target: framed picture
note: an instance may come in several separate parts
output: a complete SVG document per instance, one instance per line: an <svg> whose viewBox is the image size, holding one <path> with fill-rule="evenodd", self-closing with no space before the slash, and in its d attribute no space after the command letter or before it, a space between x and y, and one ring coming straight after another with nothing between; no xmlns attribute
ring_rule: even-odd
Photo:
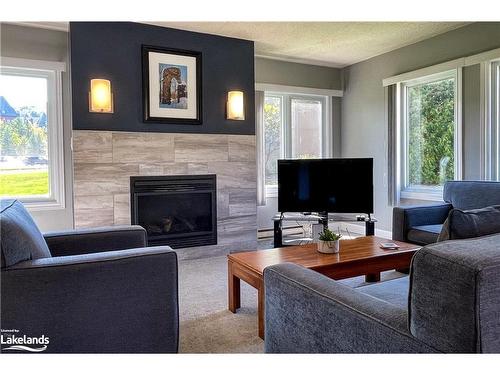
<svg viewBox="0 0 500 375"><path fill-rule="evenodd" d="M143 45L142 50L143 82L144 122L188 124L202 124L201 71L201 53L196 52Z"/></svg>

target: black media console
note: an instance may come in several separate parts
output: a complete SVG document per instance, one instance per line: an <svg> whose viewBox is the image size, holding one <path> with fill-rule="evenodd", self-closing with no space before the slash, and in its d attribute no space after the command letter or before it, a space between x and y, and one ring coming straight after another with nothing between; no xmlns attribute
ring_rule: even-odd
<svg viewBox="0 0 500 375"><path fill-rule="evenodd" d="M320 215L289 214L288 216L284 214L279 214L273 217L274 227L274 248L283 247L283 238L282 231L283 221L308 221L322 224L326 229L329 222L349 222L358 223L365 222L365 236L375 235L375 223L377 220L369 216L362 220L351 217L344 217L337 215L320 216Z"/></svg>

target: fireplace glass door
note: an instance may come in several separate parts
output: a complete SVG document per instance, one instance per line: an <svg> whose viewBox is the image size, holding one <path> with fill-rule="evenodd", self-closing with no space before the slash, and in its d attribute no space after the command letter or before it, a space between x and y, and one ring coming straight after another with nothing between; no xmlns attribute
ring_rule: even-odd
<svg viewBox="0 0 500 375"><path fill-rule="evenodd" d="M140 225L146 229L148 237L148 244L153 245L165 244L174 248L204 245L216 243L216 204L215 175L212 187L208 185L206 176L196 179L191 176L165 176L154 179L146 176L143 181L140 177L134 177L133 183L132 204L133 208L132 216L134 224Z"/></svg>

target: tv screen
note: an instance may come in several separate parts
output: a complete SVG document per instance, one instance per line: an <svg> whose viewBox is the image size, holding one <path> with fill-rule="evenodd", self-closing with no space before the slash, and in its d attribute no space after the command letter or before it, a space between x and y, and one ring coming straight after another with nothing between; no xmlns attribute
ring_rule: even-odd
<svg viewBox="0 0 500 375"><path fill-rule="evenodd" d="M319 212L340 213L360 213L369 214L373 213L373 158L357 158L351 159L316 159L278 160L278 211L283 212Z"/></svg>

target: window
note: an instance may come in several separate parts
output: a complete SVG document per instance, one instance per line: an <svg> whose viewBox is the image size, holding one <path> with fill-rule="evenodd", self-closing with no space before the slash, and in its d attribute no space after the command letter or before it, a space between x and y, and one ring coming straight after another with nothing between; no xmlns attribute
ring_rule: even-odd
<svg viewBox="0 0 500 375"><path fill-rule="evenodd" d="M402 103L401 122L402 145L401 150L402 186L401 197L413 199L441 199L444 182L448 180L459 179L461 170L460 133L460 118L458 114L459 86L457 69L451 71L409 81L403 82L401 86Z"/></svg>
<svg viewBox="0 0 500 375"><path fill-rule="evenodd" d="M322 135L323 123L322 116L323 106L321 100L300 98L291 98L291 154L292 158L321 158L323 154L322 151Z"/></svg>
<svg viewBox="0 0 500 375"><path fill-rule="evenodd" d="M282 156L282 138L283 118L282 97L278 96L266 95L264 101L264 137L265 157L264 161L265 165L265 182L266 186L277 186L277 160Z"/></svg>
<svg viewBox="0 0 500 375"><path fill-rule="evenodd" d="M266 191L268 196L276 196L277 184L277 160L284 158L320 158L329 156L329 134L326 124L327 112L326 97L317 95L302 95L266 92L264 100L264 158Z"/></svg>
<svg viewBox="0 0 500 375"><path fill-rule="evenodd" d="M61 93L60 63L55 63L3 58L0 77L0 197L5 198L18 198L31 207L64 207L64 200Z"/></svg>

